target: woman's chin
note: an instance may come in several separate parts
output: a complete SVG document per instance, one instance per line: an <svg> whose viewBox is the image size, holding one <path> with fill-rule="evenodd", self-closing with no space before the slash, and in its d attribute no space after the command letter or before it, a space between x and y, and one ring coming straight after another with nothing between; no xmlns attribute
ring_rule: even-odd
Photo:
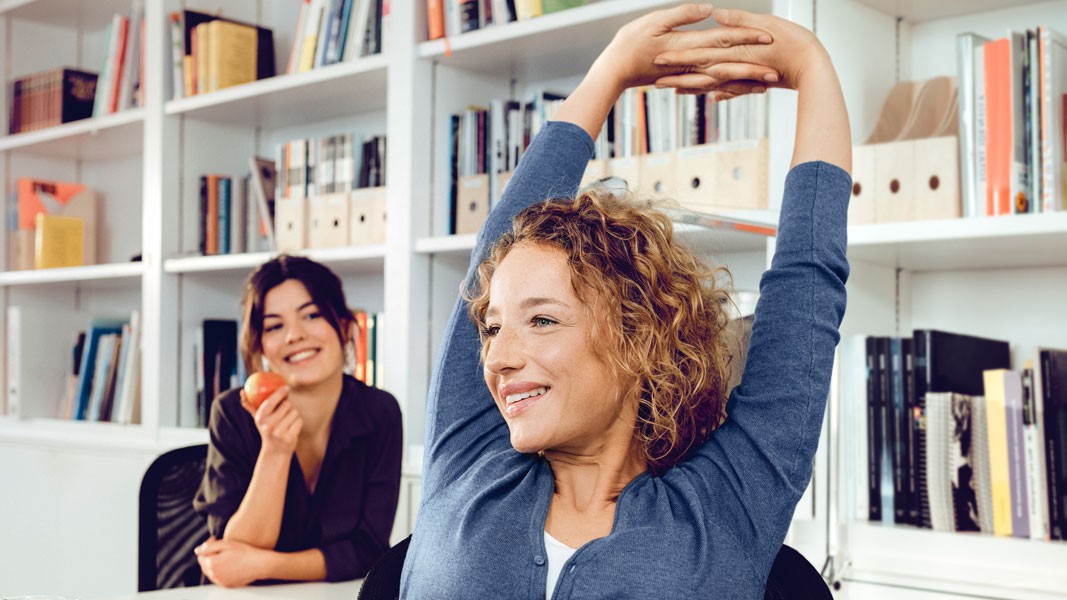
<svg viewBox="0 0 1067 600"><path fill-rule="evenodd" d="M544 444L537 441L526 436L520 435L516 435L516 431L512 431L511 440L512 445L515 450L521 453L529 454L538 453L544 449Z"/></svg>

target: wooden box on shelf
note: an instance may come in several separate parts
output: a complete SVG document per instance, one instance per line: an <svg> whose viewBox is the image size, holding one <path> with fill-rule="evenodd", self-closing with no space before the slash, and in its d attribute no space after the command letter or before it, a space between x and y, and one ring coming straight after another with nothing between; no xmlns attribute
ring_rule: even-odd
<svg viewBox="0 0 1067 600"><path fill-rule="evenodd" d="M349 229L349 244L353 246L377 244L385 243L386 236L386 187L375 187L373 188L358 188L349 193L350 210L349 215L350 220Z"/></svg>

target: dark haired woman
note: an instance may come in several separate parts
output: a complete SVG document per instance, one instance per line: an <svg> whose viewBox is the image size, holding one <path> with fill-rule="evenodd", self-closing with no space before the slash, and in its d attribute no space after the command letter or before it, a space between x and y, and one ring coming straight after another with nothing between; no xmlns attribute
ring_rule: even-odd
<svg viewBox="0 0 1067 600"><path fill-rule="evenodd" d="M326 267L307 258L282 255L264 264L248 276L243 295L242 355L249 372L267 368L288 382L254 409L241 389L226 391L213 402L209 426L210 440L207 469L194 507L207 518L212 537L196 550L203 573L214 583L232 588L261 580L343 580L361 577L387 549L398 499L402 445L401 414L396 400L388 393L363 384L344 372L346 350L353 343L355 324L338 277Z"/></svg>
<svg viewBox="0 0 1067 600"><path fill-rule="evenodd" d="M777 17L687 4L647 15L623 27L530 147L480 235L468 281L469 306L459 302L449 324L431 388L421 509L403 571L402 590L406 598L613 598L762 598L769 571L811 472L845 300L845 243L851 150L848 120L839 84L828 54L810 31ZM573 197L607 112L625 87L655 83L688 91L711 91L720 99L779 86L798 90L797 127L792 169L787 178L774 260L763 278L743 380L728 391L729 358L723 332L725 321L713 272L674 241L670 220L648 208L589 192ZM678 29L711 17L722 27L704 31Z"/></svg>

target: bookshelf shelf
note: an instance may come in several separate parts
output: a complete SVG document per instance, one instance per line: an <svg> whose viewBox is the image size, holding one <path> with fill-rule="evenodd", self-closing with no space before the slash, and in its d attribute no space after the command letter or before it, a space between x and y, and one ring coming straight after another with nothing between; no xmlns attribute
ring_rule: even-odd
<svg viewBox="0 0 1067 600"><path fill-rule="evenodd" d="M937 271L963 269L1054 266L1062 264L1067 252L1067 213L1055 213L919 222L895 223L849 227L849 259L855 261L919 271Z"/></svg>
<svg viewBox="0 0 1067 600"><path fill-rule="evenodd" d="M54 447L66 450L83 449L121 453L155 451L159 448L156 438L149 429L140 425L129 425L60 419L39 419L21 420L6 418L0 421L0 443L25 443L37 446Z"/></svg>
<svg viewBox="0 0 1067 600"><path fill-rule="evenodd" d="M117 13L127 14L130 8L131 0L95 0L91 2L71 2L67 0L0 0L0 15L17 19L40 22L65 28L81 28L92 30L103 27Z"/></svg>
<svg viewBox="0 0 1067 600"><path fill-rule="evenodd" d="M107 264L64 268L18 271L0 272L0 287L67 284L86 284L104 286L109 286L119 282L127 282L131 285L138 285L145 270L143 263L139 262Z"/></svg>
<svg viewBox="0 0 1067 600"><path fill-rule="evenodd" d="M352 274L359 273L381 273L384 266L385 248L382 244L340 248L302 250L297 253L324 263L340 273ZM200 256L169 259L164 262L164 270L169 273L182 274L230 272L244 273L272 258L276 253L261 252L240 254L209 256Z"/></svg>
<svg viewBox="0 0 1067 600"><path fill-rule="evenodd" d="M476 243L476 234L461 234L457 235L438 236L426 238L422 238L416 241L415 246L415 252L422 254L454 255L457 256L465 255L469 256Z"/></svg>
<svg viewBox="0 0 1067 600"><path fill-rule="evenodd" d="M181 115L204 121L274 128L280 128L302 124L307 121L309 108L314 110L316 121L349 116L353 113L383 109L386 104L386 58L380 54L349 62L326 66L303 73L279 76L196 96L169 101L164 110L168 115Z"/></svg>
<svg viewBox="0 0 1067 600"><path fill-rule="evenodd" d="M592 3L584 6L506 25L481 29L449 38L447 46L443 38L422 43L418 50L420 56L437 60L440 64L492 76L516 76L523 79L550 79L574 75L577 65L589 65L620 27L635 17L655 9L676 4L673 0L612 0ZM756 11L770 11L772 2L765 0L744 0L733 7ZM450 46L451 56L446 55Z"/></svg>
<svg viewBox="0 0 1067 600"><path fill-rule="evenodd" d="M1061 566L1067 562L1067 543L999 537L977 534L946 533L907 527L894 527L855 521L845 526L845 533L850 549L851 563L845 573L845 579L890 585L898 585L952 593L994 598L1016 598L1021 599L1058 597L1067 586L1067 573Z"/></svg>
<svg viewBox="0 0 1067 600"><path fill-rule="evenodd" d="M896 0L858 0L863 4L890 15L903 17L907 22L916 23L980 12L1003 9L1030 4L1034 4L1034 0L953 0L942 2L916 2Z"/></svg>
<svg viewBox="0 0 1067 600"><path fill-rule="evenodd" d="M139 108L101 117L75 121L51 128L0 137L0 152L18 152L55 158L92 160L97 161L141 155L143 145L143 125L145 109Z"/></svg>

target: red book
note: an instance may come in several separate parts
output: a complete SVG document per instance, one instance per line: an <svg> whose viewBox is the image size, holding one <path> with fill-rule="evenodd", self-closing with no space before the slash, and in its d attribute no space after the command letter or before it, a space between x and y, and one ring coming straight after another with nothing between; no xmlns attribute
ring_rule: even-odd
<svg viewBox="0 0 1067 600"><path fill-rule="evenodd" d="M119 37L117 48L117 56L109 57L113 62L113 78L108 82L112 87L109 99L110 104L107 109L107 113L114 113L118 111L119 100L121 93L122 74L125 67L125 58L128 42L129 18L124 16L120 20L117 33Z"/></svg>
<svg viewBox="0 0 1067 600"><path fill-rule="evenodd" d="M1012 214L1010 188L1013 153L1012 145L1011 58L1011 46L1009 38L1002 38L984 45L984 56L986 107L986 168L987 178L986 201L986 215Z"/></svg>

